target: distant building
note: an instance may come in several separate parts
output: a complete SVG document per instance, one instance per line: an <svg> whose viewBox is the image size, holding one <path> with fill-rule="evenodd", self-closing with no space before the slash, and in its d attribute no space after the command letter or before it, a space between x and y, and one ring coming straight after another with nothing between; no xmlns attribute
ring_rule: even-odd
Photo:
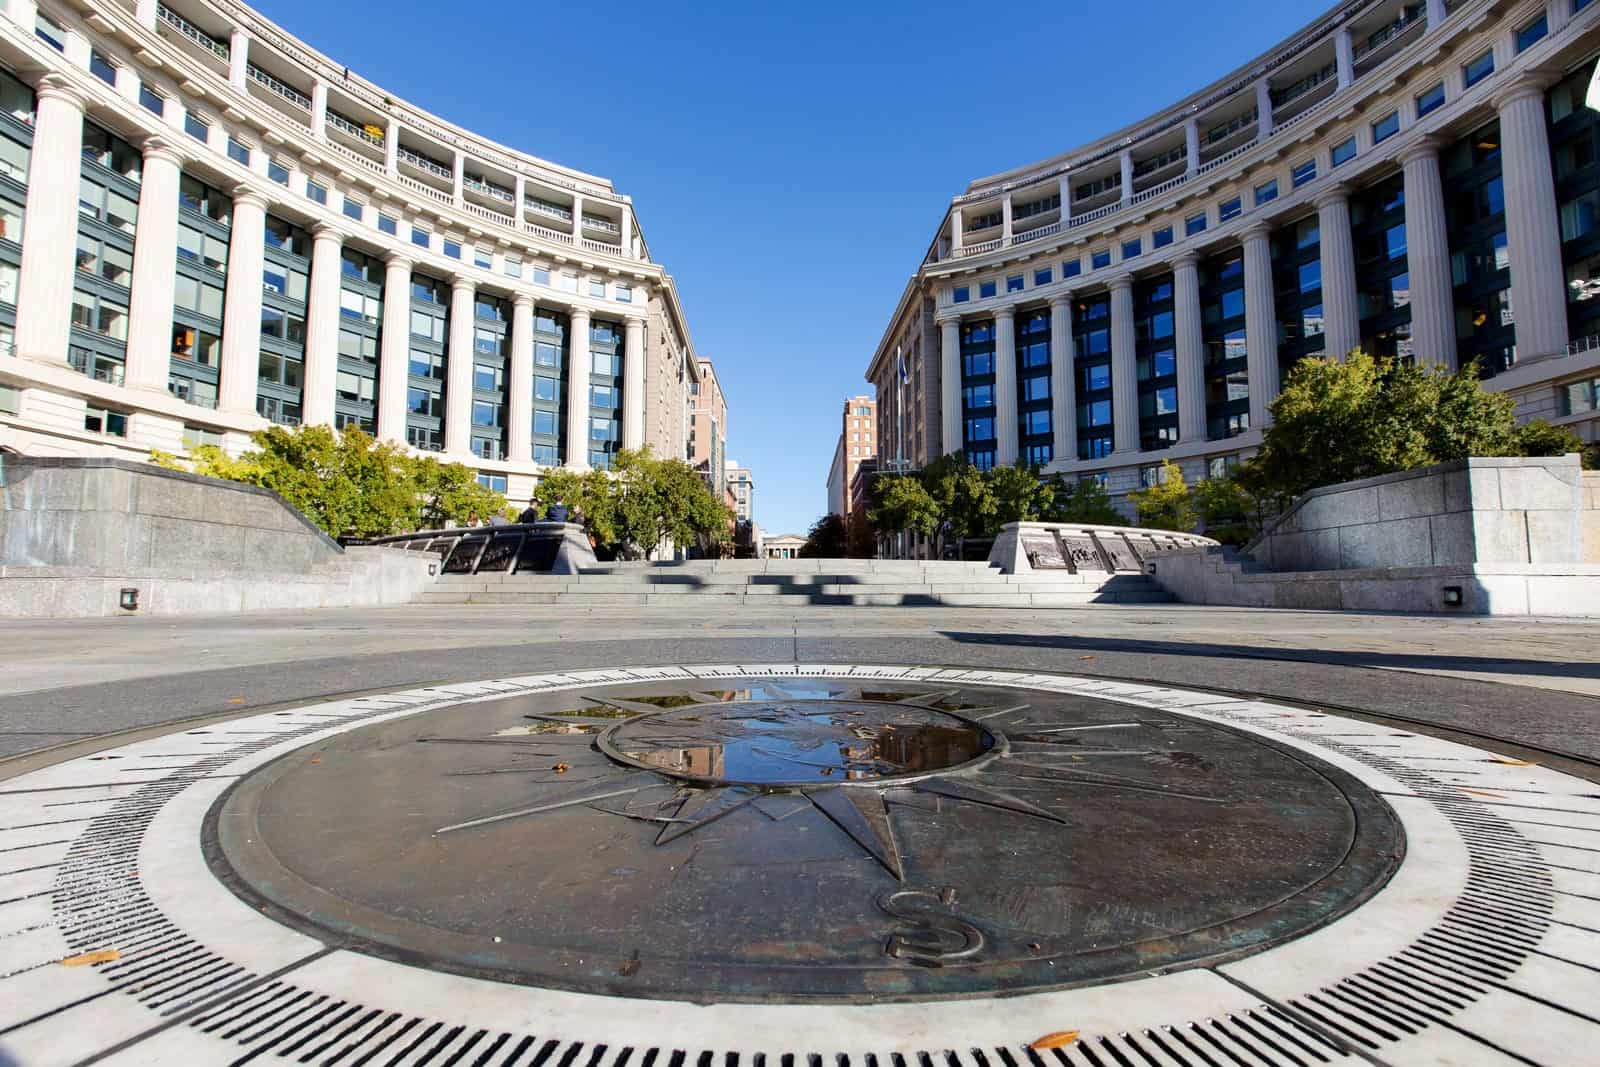
<svg viewBox="0 0 1600 1067"><path fill-rule="evenodd" d="M725 474L728 488L734 499L733 505L737 520L750 521L753 517L753 505L754 485L751 471L741 467L732 461L728 461L725 468Z"/></svg>
<svg viewBox="0 0 1600 1067"><path fill-rule="evenodd" d="M685 459L701 473L715 496L722 497L726 484L727 402L711 360L698 359L699 381L690 384L690 420Z"/></svg>
<svg viewBox="0 0 1600 1067"><path fill-rule="evenodd" d="M877 402L868 396L862 395L850 398L844 402L841 420L841 429L828 479L828 510L830 514L847 515L854 509L852 489L858 467L865 461L877 459Z"/></svg>
<svg viewBox="0 0 1600 1067"><path fill-rule="evenodd" d="M798 558L801 547L805 544L807 539L803 536L795 534L782 534L765 539L763 545L763 552L766 559L791 559Z"/></svg>

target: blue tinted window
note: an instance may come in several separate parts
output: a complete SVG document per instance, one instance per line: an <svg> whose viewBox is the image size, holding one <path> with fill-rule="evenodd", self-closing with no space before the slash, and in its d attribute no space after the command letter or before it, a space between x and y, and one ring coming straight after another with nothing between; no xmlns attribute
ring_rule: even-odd
<svg viewBox="0 0 1600 1067"><path fill-rule="evenodd" d="M1276 199L1278 195L1278 185L1275 179L1257 186L1254 190L1254 197L1256 205L1261 205Z"/></svg>
<svg viewBox="0 0 1600 1067"><path fill-rule="evenodd" d="M1053 279L1053 273L1051 269L1047 268L1034 271L1034 286L1049 285Z"/></svg>
<svg viewBox="0 0 1600 1067"><path fill-rule="evenodd" d="M445 255L457 259L461 259L461 247L459 243L447 240L443 242L443 250Z"/></svg>
<svg viewBox="0 0 1600 1067"><path fill-rule="evenodd" d="M363 210L363 206L360 202L353 200L346 196L343 201L343 214L351 218L358 220L362 219Z"/></svg>
<svg viewBox="0 0 1600 1067"><path fill-rule="evenodd" d="M1291 177L1293 187L1299 187L1316 178L1316 160L1308 160L1293 168Z"/></svg>
<svg viewBox="0 0 1600 1067"><path fill-rule="evenodd" d="M1111 254L1109 248L1092 252L1091 257L1091 269L1100 269L1109 266L1111 261Z"/></svg>
<svg viewBox="0 0 1600 1067"><path fill-rule="evenodd" d="M431 234L427 231L413 226L411 236L412 243L424 248L428 248L430 244Z"/></svg>
<svg viewBox="0 0 1600 1067"><path fill-rule="evenodd" d="M1492 51L1487 51L1476 59L1464 65L1463 72L1466 87L1470 87L1492 74L1494 70L1494 59Z"/></svg>
<svg viewBox="0 0 1600 1067"><path fill-rule="evenodd" d="M1154 248L1160 248L1172 244L1174 239L1174 231L1172 226L1167 226L1154 231L1152 243Z"/></svg>
<svg viewBox="0 0 1600 1067"><path fill-rule="evenodd" d="M1547 15L1541 14L1540 16L1517 31L1517 49L1519 53L1534 43L1546 36L1548 31Z"/></svg>
<svg viewBox="0 0 1600 1067"><path fill-rule="evenodd" d="M1418 117L1424 116L1444 104L1446 97L1444 84L1441 82L1415 97Z"/></svg>
<svg viewBox="0 0 1600 1067"><path fill-rule="evenodd" d="M1207 227L1207 217L1204 212L1188 217L1185 221L1185 230L1186 236L1191 236L1204 231Z"/></svg>
<svg viewBox="0 0 1600 1067"><path fill-rule="evenodd" d="M1136 239L1122 242L1121 251L1122 259L1127 260L1139 256L1142 252L1142 239Z"/></svg>
<svg viewBox="0 0 1600 1067"><path fill-rule="evenodd" d="M1242 203L1240 198L1236 197L1219 205L1219 221L1225 221L1239 216L1242 212Z"/></svg>
<svg viewBox="0 0 1600 1067"><path fill-rule="evenodd" d="M209 125L192 112L185 114L185 129L188 134L203 142L207 142L209 135Z"/></svg>
<svg viewBox="0 0 1600 1067"><path fill-rule="evenodd" d="M953 302L959 303L969 301L970 297L970 291L968 287L956 287L953 291Z"/></svg>
<svg viewBox="0 0 1600 1067"><path fill-rule="evenodd" d="M228 143L227 152L230 158L239 163L248 166L250 162L251 154L249 148L235 139L230 138Z"/></svg>
<svg viewBox="0 0 1600 1067"><path fill-rule="evenodd" d="M163 115L165 102L164 98L145 86L141 86L139 94L140 103L145 108L158 116Z"/></svg>
<svg viewBox="0 0 1600 1067"><path fill-rule="evenodd" d="M1078 276L1081 272L1081 262L1078 258L1070 261L1064 261L1062 265L1062 274L1063 278L1067 278Z"/></svg>
<svg viewBox="0 0 1600 1067"><path fill-rule="evenodd" d="M269 179L280 184L287 185L289 178L289 170L276 160L269 160L267 171Z"/></svg>
<svg viewBox="0 0 1600 1067"><path fill-rule="evenodd" d="M378 220L378 227L381 232L393 235L397 234L397 220L391 217L380 214Z"/></svg>
<svg viewBox="0 0 1600 1067"><path fill-rule="evenodd" d="M980 283L979 291L980 299L984 299L994 297L997 293L997 283L993 281L989 281Z"/></svg>
<svg viewBox="0 0 1600 1067"><path fill-rule="evenodd" d="M1353 136L1334 146L1331 151L1331 165L1336 167L1356 156L1356 141Z"/></svg>
<svg viewBox="0 0 1600 1067"><path fill-rule="evenodd" d="M327 204L327 189L314 181L307 179L306 192L307 197L320 204Z"/></svg>
<svg viewBox="0 0 1600 1067"><path fill-rule="evenodd" d="M1011 292L1022 291L1024 288L1024 278L1022 275L1007 277L1006 288L1007 293Z"/></svg>
<svg viewBox="0 0 1600 1067"><path fill-rule="evenodd" d="M1377 144L1398 132L1399 128L1399 116L1397 111L1391 113L1372 124L1373 143Z"/></svg>
<svg viewBox="0 0 1600 1067"><path fill-rule="evenodd" d="M534 415L533 433L542 435L553 436L557 434L557 418L556 413L544 410L535 410Z"/></svg>

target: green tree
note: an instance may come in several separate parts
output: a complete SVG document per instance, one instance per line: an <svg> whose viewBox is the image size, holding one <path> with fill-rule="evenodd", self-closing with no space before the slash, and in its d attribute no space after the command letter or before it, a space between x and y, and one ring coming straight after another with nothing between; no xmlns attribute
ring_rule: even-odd
<svg viewBox="0 0 1600 1067"><path fill-rule="evenodd" d="M954 453L932 463L922 472L922 483L938 507L949 537L958 539L990 536L999 506L985 476L960 453Z"/></svg>
<svg viewBox="0 0 1600 1067"><path fill-rule="evenodd" d="M943 513L938 504L920 480L911 476L884 474L873 480L873 501L868 510L868 520L872 528L884 533L909 531L932 539L939 531L943 521Z"/></svg>
<svg viewBox="0 0 1600 1067"><path fill-rule="evenodd" d="M1587 465L1586 445L1576 434L1566 427L1557 427L1542 419L1535 419L1518 427L1516 433L1516 454L1532 457L1546 457L1577 453L1584 456Z"/></svg>
<svg viewBox="0 0 1600 1067"><path fill-rule="evenodd" d="M1014 466L993 468L987 474L988 489L995 502L994 514L987 536L995 536L1006 523L1037 521L1052 508L1056 490L1054 481L1041 479L1039 468L1019 464Z"/></svg>
<svg viewBox="0 0 1600 1067"><path fill-rule="evenodd" d="M1160 476L1154 485L1134 491L1129 495L1136 508L1139 524L1143 527L1181 532L1192 532L1197 522L1197 515L1181 468L1168 459L1163 463Z"/></svg>
<svg viewBox="0 0 1600 1067"><path fill-rule="evenodd" d="M1315 358L1298 361L1271 407L1274 422L1264 431L1262 448L1241 474L1242 485L1264 499L1282 503L1314 487L1398 471L1467 456L1515 455L1519 446L1511 398L1484 391L1472 365L1457 373L1354 352L1343 361Z"/></svg>
<svg viewBox="0 0 1600 1067"><path fill-rule="evenodd" d="M425 528L444 528L463 525L472 520L487 522L490 516L503 512L506 505L502 495L478 484L475 472L459 463L442 463L432 457L415 457L411 459L414 491L420 499L420 527Z"/></svg>
<svg viewBox="0 0 1600 1067"><path fill-rule="evenodd" d="M1127 520L1114 506L1105 488L1094 478L1069 479L1058 473L1050 476L1053 490L1051 504L1044 510L1044 518L1048 521L1122 526L1127 524Z"/></svg>
<svg viewBox="0 0 1600 1067"><path fill-rule="evenodd" d="M541 511L559 501L569 508L569 521L581 523L599 544L622 558L650 558L666 541L683 548L696 543L709 551L729 539L733 515L723 502L716 499L700 475L684 461L658 459L648 449L620 451L614 458L611 470L594 470L581 474L565 470L551 471L534 491L534 501Z"/></svg>
<svg viewBox="0 0 1600 1067"><path fill-rule="evenodd" d="M1191 493L1195 507L1204 524L1206 535L1226 544L1241 545L1249 541L1261 528L1264 516L1260 503L1235 476L1202 479L1192 488Z"/></svg>
<svg viewBox="0 0 1600 1067"><path fill-rule="evenodd" d="M808 532L807 540L798 552L800 558L817 558L836 559L845 557L847 552L848 532L846 520L836 513L829 513L814 522Z"/></svg>

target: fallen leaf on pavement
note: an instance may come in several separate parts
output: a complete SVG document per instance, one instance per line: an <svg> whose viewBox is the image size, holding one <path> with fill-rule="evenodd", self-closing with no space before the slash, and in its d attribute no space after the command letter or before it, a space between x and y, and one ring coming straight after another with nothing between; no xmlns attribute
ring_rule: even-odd
<svg viewBox="0 0 1600 1067"><path fill-rule="evenodd" d="M1076 1042L1079 1037L1079 1031L1073 1030L1067 1030L1047 1034L1030 1043L1029 1048L1035 1050L1046 1050L1066 1047Z"/></svg>
<svg viewBox="0 0 1600 1067"><path fill-rule="evenodd" d="M105 949L67 957L59 961L61 965L71 967L117 961L122 957L120 951L115 949Z"/></svg>

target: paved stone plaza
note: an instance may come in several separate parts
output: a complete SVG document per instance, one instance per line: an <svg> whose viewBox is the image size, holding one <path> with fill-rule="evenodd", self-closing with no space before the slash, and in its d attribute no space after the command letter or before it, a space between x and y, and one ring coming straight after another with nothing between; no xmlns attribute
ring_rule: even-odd
<svg viewBox="0 0 1600 1067"><path fill-rule="evenodd" d="M1101 1067L1106 1064L1566 1063L1600 1037L1600 681L1593 621L1384 616L1164 606L1046 610L702 607L418 607L204 618L0 622L9 662L0 687L0 1061L24 1064L281 1062L779 1066L792 1064Z"/></svg>

